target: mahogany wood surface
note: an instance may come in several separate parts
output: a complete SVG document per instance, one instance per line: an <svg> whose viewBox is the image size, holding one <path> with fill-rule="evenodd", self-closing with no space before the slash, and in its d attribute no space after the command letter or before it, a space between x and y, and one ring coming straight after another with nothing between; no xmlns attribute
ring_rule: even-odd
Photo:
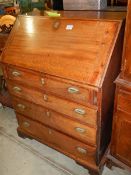
<svg viewBox="0 0 131 175"><path fill-rule="evenodd" d="M14 83L10 81L8 81L8 88L11 94L13 95L21 98L32 102L34 103L50 109L50 108L58 112L69 116L75 119L78 119L86 123L89 123L93 125L96 125L97 117L97 110L89 108L73 102L65 100L66 99L59 98L55 96L53 96L49 94L44 91L39 91L32 88L28 88L19 84ZM81 115L82 114L76 113L74 110L76 109L81 109L85 111L85 114ZM16 91L15 92L14 87L17 87L21 89L20 91ZM47 99L44 99L45 98Z"/></svg>
<svg viewBox="0 0 131 175"><path fill-rule="evenodd" d="M130 170L131 164L131 156L130 152L131 148L131 110L131 83L126 80L122 80L121 78L118 78L116 82L117 83L117 87L115 105L114 117L113 126L112 138L111 147L111 155L117 159L118 159L118 165L120 165L121 167L120 161L129 167ZM111 156L110 159L113 159Z"/></svg>
<svg viewBox="0 0 131 175"><path fill-rule="evenodd" d="M131 51L130 47L131 43L131 0L129 0L128 3L128 10L126 20L126 26L124 43L123 58L122 70L119 76L116 80L116 87L117 85L116 93L114 109L113 124L112 138L111 142L110 151L108 158L118 166L123 167L131 171L131 151L130 153L131 147Z"/></svg>
<svg viewBox="0 0 131 175"><path fill-rule="evenodd" d="M115 131L116 133L115 146L114 150L115 148L115 154L117 158L121 160L128 165L131 166L131 154L130 150L131 146L131 136L130 138L131 132L131 121L130 114L127 114L122 111L120 111L118 110L115 117L116 119L116 124L117 122Z"/></svg>
<svg viewBox="0 0 131 175"><path fill-rule="evenodd" d="M36 120L38 120L42 122L42 118L41 116L45 115L50 116L51 114L55 114L59 115L58 111L57 113L51 109L43 107L44 106L37 105L38 111L36 111L34 107L35 107L36 104L26 100L20 99L22 98L18 98L14 96L11 98L13 98L13 102L15 110L20 113L24 115L28 115L29 114L31 118L33 118L35 121L35 116L36 116L38 112L39 116ZM92 115L88 115L86 119L86 116L79 115L79 117L73 117L66 115L66 118L77 121L78 122L82 124L84 124L91 127L96 128L97 126L97 117L93 117ZM23 110L23 106L20 105L20 108L18 104L20 104L24 105L24 109ZM49 115L48 113L49 111ZM94 116L96 116L95 114ZM40 116L40 120L39 118ZM41 111L43 112L40 112Z"/></svg>
<svg viewBox="0 0 131 175"><path fill-rule="evenodd" d="M122 47L121 43L123 43L123 35L124 31L122 30L125 28L122 28L121 33L120 31L119 36L116 42L116 46L115 46L111 61L110 61L103 84L102 93L101 109L101 121L100 119L101 125L100 123L101 128L100 130L101 134L100 139L101 137L100 144L100 150L106 150L111 137L112 121L113 113L113 109L115 93L115 83L112 83L117 75L117 74L120 70L121 63ZM117 61L117 65L116 63ZM111 75L113 76L110 76Z"/></svg>
<svg viewBox="0 0 131 175"><path fill-rule="evenodd" d="M131 0L128 0L128 8L126 20L126 24L125 35L124 48L123 55L123 59L122 74L122 78L127 80L130 81L131 81L131 47L130 49L131 41Z"/></svg>
<svg viewBox="0 0 131 175"><path fill-rule="evenodd" d="M104 163L103 158L109 142L111 133L111 126L107 124L112 121L112 117L114 92L114 87L113 82L116 78L120 70L121 54L122 47L123 35L123 16L116 15L114 19L105 14L105 19L95 17L91 18L87 17L66 17L54 18L34 16L36 17L19 16L12 31L5 49L2 55L1 61L8 88L13 100L13 104L16 111L19 125L18 130L19 136L24 134L52 147L62 152L72 158L79 163L87 167L91 173L100 174Z"/></svg>
<svg viewBox="0 0 131 175"><path fill-rule="evenodd" d="M87 86L84 87L80 84L74 82L70 82L63 79L57 78L56 77L47 75L47 74L30 71L16 67L9 67L7 71L7 72L9 79L14 80L20 82L24 84L29 84L27 85L32 86L38 88L42 90L46 90L48 92L52 93L61 97L63 97L78 103L85 105L91 105L91 102L92 104L93 105L97 105L92 102L92 101L93 95L92 91L93 92L97 91L96 90ZM77 90L74 93L70 92L70 88L71 89L74 88ZM16 73L19 74L15 76L12 74ZM33 81L30 81L29 83L29 79L33 79Z"/></svg>
<svg viewBox="0 0 131 175"><path fill-rule="evenodd" d="M120 89L119 91L117 103L117 109L120 110L124 111L128 113L131 113L131 93L128 92L123 89Z"/></svg>
<svg viewBox="0 0 131 175"><path fill-rule="evenodd" d="M100 87L110 60L111 55L113 51L114 45L121 27L121 21L113 20L114 21L105 20L101 21L97 20L87 20L69 19L65 18L61 19L56 19L40 17L37 16L33 17L25 17L19 16L13 31L12 32L8 41L8 44L4 51L2 55L2 62L15 65L34 70L47 73L51 75L73 80L94 86ZM73 25L73 30L67 30L66 28L69 24ZM53 27L57 24L57 28ZM43 37L40 36L43 35Z"/></svg>
<svg viewBox="0 0 131 175"><path fill-rule="evenodd" d="M89 144L96 145L96 127L92 127L92 125L87 125L89 126L80 123L77 121L73 121L68 118L70 117L63 116L49 109L46 109L40 106L37 106L37 112L35 109L36 105L34 104L28 103L30 102L21 101L21 99L16 99L18 100L13 99L14 103L14 107L18 113L20 113L44 124L51 127L63 132L68 133L66 134L71 135L80 140ZM23 105L26 107L24 109L20 106ZM37 115L37 119L36 117ZM68 122L68 126L67 124Z"/></svg>
<svg viewBox="0 0 131 175"><path fill-rule="evenodd" d="M18 130L22 130L22 132L28 133L39 140L39 139L43 142L47 144L52 147L56 148L56 149L69 155L75 159L83 163L83 161L85 165L89 163L94 169L98 169L97 168L95 164L95 155L96 149L95 147L91 147L83 143L73 139L70 137L68 137L65 135L52 129L53 128L46 127L43 125L37 123L24 117L19 114L17 114L18 122L19 122L19 126ZM86 151L84 152L78 152L80 151L76 149L79 147L82 148ZM25 126L25 122L29 123L29 127Z"/></svg>

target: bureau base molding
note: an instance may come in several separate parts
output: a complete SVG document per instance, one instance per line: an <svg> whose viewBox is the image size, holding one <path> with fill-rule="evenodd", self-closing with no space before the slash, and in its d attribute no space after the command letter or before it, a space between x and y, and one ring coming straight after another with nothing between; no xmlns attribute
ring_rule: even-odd
<svg viewBox="0 0 131 175"><path fill-rule="evenodd" d="M111 156L110 149L107 155L106 166L110 169L113 167L111 166L115 166L129 171L130 172L131 172L131 168L122 162L118 159L116 158L112 155Z"/></svg>
<svg viewBox="0 0 131 175"><path fill-rule="evenodd" d="M88 169L90 175L102 175L103 168L106 162L105 159L106 161L106 153L103 157L99 165L95 165L94 163L93 167L91 162L91 165L88 161L84 161L80 159L75 157L67 152L64 152L63 149L59 149L59 148L51 144L46 142L46 141L35 136L27 132L26 132L19 127L18 126L17 131L18 136L24 139L29 138L27 139L33 140L33 139L38 141L39 142L44 144L56 150L57 151L58 151L75 160L75 161L78 165L82 166L87 169Z"/></svg>

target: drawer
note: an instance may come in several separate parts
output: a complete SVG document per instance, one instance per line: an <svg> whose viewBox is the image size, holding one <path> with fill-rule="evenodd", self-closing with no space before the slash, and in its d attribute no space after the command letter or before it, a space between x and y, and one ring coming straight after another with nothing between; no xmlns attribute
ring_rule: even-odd
<svg viewBox="0 0 131 175"><path fill-rule="evenodd" d="M81 160L83 160L90 163L95 164L95 160L96 148L80 142L66 135L56 131L52 129L42 125L41 124L34 121L30 120L26 118L21 115L17 114L17 115L19 126L18 130L20 130L25 133L32 136L36 139L46 144L51 147L52 147L65 154L73 158L78 161Z"/></svg>
<svg viewBox="0 0 131 175"><path fill-rule="evenodd" d="M62 97L68 100L68 99L70 100L86 106L90 104L93 105L97 105L97 97L94 91L87 88L83 88L81 87L77 84L76 83L67 81L63 79L50 77L51 76L45 76L45 84L43 86L43 90L46 90L46 92L51 92L51 93L60 97ZM93 93L94 92L94 95Z"/></svg>
<svg viewBox="0 0 131 175"><path fill-rule="evenodd" d="M79 103L83 105L89 105L89 104L93 105L97 105L97 93L93 89L85 88L86 87L82 88L78 83L71 82L73 81L69 81L59 78L55 78L51 76L46 75L39 73L34 72L24 69L22 69L14 67L8 67L7 72L8 72L8 76L10 80L14 80L19 82L25 84L39 88L51 93L72 101Z"/></svg>
<svg viewBox="0 0 131 175"><path fill-rule="evenodd" d="M68 117L60 115L60 114L53 111L49 109L44 108L38 105L36 105L20 99L13 98L13 103L14 107L17 112L22 114L32 119L40 122L46 125L56 129L60 131L76 138L86 143L91 143L92 145L96 145L96 128L94 128L81 124L80 123L69 119Z"/></svg>
<svg viewBox="0 0 131 175"><path fill-rule="evenodd" d="M28 71L20 68L14 67L10 66L12 67L7 67L7 75L10 80L13 80L18 81L24 84L26 84L30 86L33 86L38 88L42 88L42 76L40 76L40 73L37 73L33 71Z"/></svg>
<svg viewBox="0 0 131 175"><path fill-rule="evenodd" d="M121 88L118 93L117 108L121 110L126 112L131 113L131 93L124 91L126 90L121 90Z"/></svg>
<svg viewBox="0 0 131 175"><path fill-rule="evenodd" d="M21 98L42 106L53 110L55 111L71 117L71 118L76 119L80 121L88 124L92 126L96 126L97 118L97 110L93 109L80 105L79 104L68 101L61 98L59 98L41 91L36 90L32 88L28 88L23 86L19 84L16 84L10 81L8 81L8 88L11 94Z"/></svg>

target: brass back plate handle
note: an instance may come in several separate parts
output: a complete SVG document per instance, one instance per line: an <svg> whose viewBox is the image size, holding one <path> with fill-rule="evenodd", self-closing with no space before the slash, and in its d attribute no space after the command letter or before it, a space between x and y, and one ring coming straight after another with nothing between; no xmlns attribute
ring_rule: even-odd
<svg viewBox="0 0 131 175"><path fill-rule="evenodd" d="M74 87L69 87L68 90L69 93L74 94L78 93L79 91L79 89Z"/></svg>
<svg viewBox="0 0 131 175"><path fill-rule="evenodd" d="M74 109L74 112L81 115L85 115L86 113L87 112L83 109L78 108Z"/></svg>

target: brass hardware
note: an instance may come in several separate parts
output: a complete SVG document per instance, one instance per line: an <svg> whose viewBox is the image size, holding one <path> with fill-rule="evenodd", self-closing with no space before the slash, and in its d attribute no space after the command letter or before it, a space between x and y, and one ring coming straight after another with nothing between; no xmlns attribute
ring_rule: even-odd
<svg viewBox="0 0 131 175"><path fill-rule="evenodd" d="M49 128L48 132L51 136L52 133L52 130L50 129Z"/></svg>
<svg viewBox="0 0 131 175"><path fill-rule="evenodd" d="M86 113L84 109L76 108L74 111L79 114L81 115L85 115Z"/></svg>
<svg viewBox="0 0 131 175"><path fill-rule="evenodd" d="M56 29L58 29L60 25L60 21L55 21L53 24L53 28Z"/></svg>
<svg viewBox="0 0 131 175"><path fill-rule="evenodd" d="M79 147L77 147L77 151L82 154L87 154L87 150L83 148Z"/></svg>
<svg viewBox="0 0 131 175"><path fill-rule="evenodd" d="M27 128L30 126L30 123L25 121L24 123L23 121L23 125L26 129Z"/></svg>
<svg viewBox="0 0 131 175"><path fill-rule="evenodd" d="M97 105L97 96L94 96L93 103L95 105Z"/></svg>
<svg viewBox="0 0 131 175"><path fill-rule="evenodd" d="M74 87L69 87L68 90L68 92L72 94L80 92L78 91L80 90Z"/></svg>
<svg viewBox="0 0 131 175"><path fill-rule="evenodd" d="M76 127L75 130L80 133L85 133L86 131L86 130L82 128Z"/></svg>
<svg viewBox="0 0 131 175"><path fill-rule="evenodd" d="M47 117L50 117L51 115L50 111L47 111L46 114Z"/></svg>
<svg viewBox="0 0 131 175"><path fill-rule="evenodd" d="M45 83L45 82L44 78L41 78L41 84L44 85Z"/></svg>
<svg viewBox="0 0 131 175"><path fill-rule="evenodd" d="M16 86L12 88L14 89L13 90L16 92L21 92L21 88L20 88Z"/></svg>
<svg viewBox="0 0 131 175"><path fill-rule="evenodd" d="M26 108L25 105L21 104L17 104L17 107L21 109L22 110L24 110Z"/></svg>
<svg viewBox="0 0 131 175"><path fill-rule="evenodd" d="M44 96L44 101L48 101L48 97L45 93Z"/></svg>
<svg viewBox="0 0 131 175"><path fill-rule="evenodd" d="M93 91L93 95L92 93L93 97L93 104L96 105L97 105L98 101L98 96L96 91Z"/></svg>
<svg viewBox="0 0 131 175"><path fill-rule="evenodd" d="M13 71L12 74L12 75L16 77L21 75L21 73L17 71Z"/></svg>

